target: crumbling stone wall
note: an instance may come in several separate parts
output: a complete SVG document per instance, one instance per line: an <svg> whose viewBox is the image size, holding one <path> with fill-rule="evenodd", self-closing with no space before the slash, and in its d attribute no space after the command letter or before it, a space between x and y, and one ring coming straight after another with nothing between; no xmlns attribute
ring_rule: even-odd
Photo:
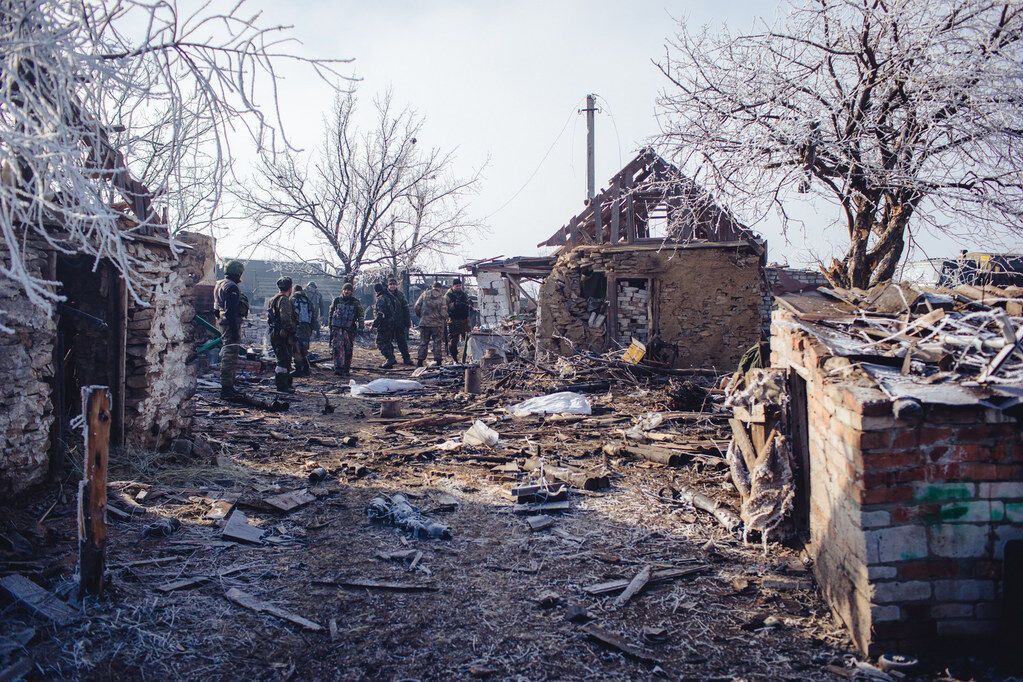
<svg viewBox="0 0 1023 682"><path fill-rule="evenodd" d="M127 317L125 392L125 444L151 448L162 447L190 429L194 411L191 401L196 389L196 378L203 365L194 356L194 348L203 338L192 321L196 313L195 289L208 278L215 258L212 238L193 233L183 233L177 238L192 247L180 252L175 259L167 248L153 247L139 249L138 257L145 263L145 272L156 285L143 298L144 304L129 299Z"/></svg>
<svg viewBox="0 0 1023 682"><path fill-rule="evenodd" d="M0 332L0 496L10 495L43 480L47 472L49 433L53 418L49 382L53 372L52 359L56 327L53 319L45 315L24 296L8 283L0 289L0 309L6 313L0 324L13 329L13 333ZM18 245L23 249L27 266L34 275L42 275L49 272L46 244L39 239L32 238ZM0 257L6 265L10 257L6 242L0 237Z"/></svg>
<svg viewBox="0 0 1023 682"><path fill-rule="evenodd" d="M961 407L925 405L922 418L912 423L895 419L888 397L845 359L833 357L815 337L792 325L789 313L776 310L772 327L771 365L792 368L806 380L809 435L811 552L816 577L835 614L846 624L859 648L872 655L885 651L913 652L933 643L937 638L991 635L999 629L1005 545L1008 541L1023 539L1023 439L1018 421L997 410L978 405Z"/></svg>
<svg viewBox="0 0 1023 682"><path fill-rule="evenodd" d="M631 279L648 279L650 290L650 332L658 334L663 341L680 345L677 367L734 368L742 354L761 338L761 315L759 307L762 300L764 281L759 251L754 244L731 245L707 243L674 248L651 245L584 245L562 254L540 289L537 345L540 350L569 355L580 349L601 352L619 347L617 343L607 341L604 315L609 314L609 305L595 311L592 298L583 291L588 278L602 274L610 282Z"/></svg>
<svg viewBox="0 0 1023 682"><path fill-rule="evenodd" d="M142 302L129 299L126 308L126 353L124 363L125 443L158 448L189 429L192 415L191 401L200 365L192 360L193 346L197 339L192 322L196 284L208 276L213 258L213 239L204 236L186 234L178 237L196 247L175 257L167 247L153 242L130 242L129 249L154 288L144 294ZM0 495L14 494L42 481L48 472L52 417L53 355L57 329L54 318L43 314L21 293L8 286L0 292L0 309L8 314L1 322L15 331L11 333L0 332ZM26 252L28 265L36 274L51 273L52 252L44 242L31 240L19 245ZM6 243L0 239L0 258L9 259Z"/></svg>

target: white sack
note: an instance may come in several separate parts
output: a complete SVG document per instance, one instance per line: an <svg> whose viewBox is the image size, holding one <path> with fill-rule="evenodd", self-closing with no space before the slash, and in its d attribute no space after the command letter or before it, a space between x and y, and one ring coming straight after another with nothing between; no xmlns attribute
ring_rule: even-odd
<svg viewBox="0 0 1023 682"><path fill-rule="evenodd" d="M535 397L508 408L513 416L520 417L536 414L577 414L588 415L592 413L591 406L585 395L573 392L560 392L547 395Z"/></svg>
<svg viewBox="0 0 1023 682"><path fill-rule="evenodd" d="M417 381L402 379L390 379L380 378L361 385L352 380L349 384L352 396L388 394L425 388Z"/></svg>
<svg viewBox="0 0 1023 682"><path fill-rule="evenodd" d="M498 444L499 438L498 432L492 429L483 422L478 420L464 433L462 441L465 445L472 446L485 446L493 448Z"/></svg>

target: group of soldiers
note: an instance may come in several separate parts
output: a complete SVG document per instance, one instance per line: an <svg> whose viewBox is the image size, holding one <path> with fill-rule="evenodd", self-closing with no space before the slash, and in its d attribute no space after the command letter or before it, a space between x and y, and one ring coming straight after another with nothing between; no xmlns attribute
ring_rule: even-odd
<svg viewBox="0 0 1023 682"><path fill-rule="evenodd" d="M277 281L278 293L267 304L269 340L276 356L275 385L280 391L291 391L294 377L308 376L311 372L308 354L311 340L320 333L323 298L313 281L304 288L285 275ZM436 282L417 299L414 309L419 321L421 340L418 352L418 365L423 367L431 346L436 364L443 363L443 339L447 336L450 355L458 362L458 351L469 331L473 303L457 278L446 293L442 282ZM224 279L218 281L214 291L214 305L222 331L221 392L223 398L239 398L235 385L238 356L241 349L241 325L248 312L248 302L239 287L244 269L244 264L237 260L227 263ZM397 364L394 347L398 348L404 365L413 365L408 346L408 332L412 324L410 307L395 278L390 278L385 286L377 283L373 327L376 332L378 348L385 360L381 368L391 368ZM343 377L349 377L356 334L365 328L365 311L350 282L345 284L331 303L327 315L334 372Z"/></svg>
<svg viewBox="0 0 1023 682"><path fill-rule="evenodd" d="M459 350L470 331L470 319L473 309L472 301L464 290L461 280L455 278L450 289L444 292L444 285L438 281L420 295L413 307L416 315L419 319L420 343L418 350L417 366L423 366L432 347L435 364L443 364L444 339L447 338L449 353L455 362L459 362ZM395 278L390 278L385 286L377 283L374 310L374 329L377 333L377 346L385 360L381 367L387 369L397 365L394 349L396 345L405 365L413 365L408 346L408 332L412 325L410 307Z"/></svg>

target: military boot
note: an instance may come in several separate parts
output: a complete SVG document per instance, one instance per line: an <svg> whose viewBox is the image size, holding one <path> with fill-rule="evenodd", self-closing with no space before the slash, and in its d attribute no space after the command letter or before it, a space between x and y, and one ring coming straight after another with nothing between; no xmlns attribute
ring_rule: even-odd
<svg viewBox="0 0 1023 682"><path fill-rule="evenodd" d="M275 385L278 391L288 391L291 387L292 380L289 374L284 372L277 372L275 375Z"/></svg>
<svg viewBox="0 0 1023 682"><path fill-rule="evenodd" d="M380 368L385 369L389 369L395 367L397 363L394 357L387 357L384 363L380 364Z"/></svg>

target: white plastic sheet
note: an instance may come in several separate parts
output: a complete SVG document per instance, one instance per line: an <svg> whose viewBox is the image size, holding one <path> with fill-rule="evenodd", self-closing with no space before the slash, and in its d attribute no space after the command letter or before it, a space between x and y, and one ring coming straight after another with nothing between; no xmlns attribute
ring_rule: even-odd
<svg viewBox="0 0 1023 682"><path fill-rule="evenodd" d="M416 381L404 379L391 379L379 378L364 384L358 384L352 379L349 384L352 396L373 395L387 394L419 389L425 388L422 384Z"/></svg>
<svg viewBox="0 0 1023 682"><path fill-rule="evenodd" d="M465 445L472 446L484 446L493 448L499 443L499 436L498 432L486 425L483 421L478 420L464 433L462 441Z"/></svg>
<svg viewBox="0 0 1023 682"><path fill-rule="evenodd" d="M578 393L566 391L535 397L508 408L513 416L520 417L536 414L577 414L588 415L592 413L591 405L585 395Z"/></svg>

